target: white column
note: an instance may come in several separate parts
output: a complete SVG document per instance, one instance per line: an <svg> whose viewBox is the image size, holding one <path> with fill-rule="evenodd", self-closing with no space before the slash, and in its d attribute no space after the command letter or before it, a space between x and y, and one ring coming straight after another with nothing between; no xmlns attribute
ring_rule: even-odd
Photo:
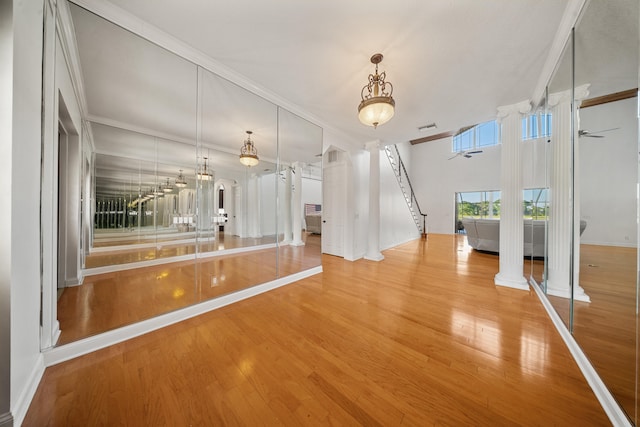
<svg viewBox="0 0 640 427"><path fill-rule="evenodd" d="M298 162L293 163L293 171L295 175L294 180L293 205L293 217L292 224L293 240L291 245L296 246L300 246L304 245L302 238L302 201L301 197L302 187L302 181L301 177L302 171L302 165Z"/></svg>
<svg viewBox="0 0 640 427"><path fill-rule="evenodd" d="M283 235L283 239L280 244L287 245L292 242L292 225L291 221L292 217L291 213L292 209L291 202L292 198L291 195L291 170L288 166L284 168L285 180L285 184L283 206L282 210L284 226Z"/></svg>
<svg viewBox="0 0 640 427"><path fill-rule="evenodd" d="M567 298L571 298L571 281L574 283L573 297L577 300L589 302L590 298L579 285L580 236L579 229L580 208L579 203L579 188L577 179L572 192L572 174L577 177L579 159L576 144L572 159L572 138L577 142L578 122L576 113L575 126L572 127L572 94L570 90L550 95L548 103L551 108L552 118L550 193L551 197L548 232L547 285L547 294ZM588 96L588 85L575 88L576 104ZM573 259L573 275L571 269Z"/></svg>
<svg viewBox="0 0 640 427"><path fill-rule="evenodd" d="M385 258L381 253L379 247L380 227L380 152L379 141L373 141L366 144L366 148L370 154L369 189L369 215L368 238L367 251L364 257L365 259L375 261L380 261Z"/></svg>
<svg viewBox="0 0 640 427"><path fill-rule="evenodd" d="M518 289L529 290L528 281L523 276L524 261L523 248L524 243L523 220L522 167L521 151L522 143L522 116L531 110L531 104L528 100L520 103L498 108L498 118L502 125L501 172L501 202L500 213L499 264L500 270L494 279L494 284Z"/></svg>
<svg viewBox="0 0 640 427"><path fill-rule="evenodd" d="M260 205L260 179L256 174L252 174L249 179L248 186L248 203L249 225L249 237L256 238L262 238L260 222L261 218Z"/></svg>

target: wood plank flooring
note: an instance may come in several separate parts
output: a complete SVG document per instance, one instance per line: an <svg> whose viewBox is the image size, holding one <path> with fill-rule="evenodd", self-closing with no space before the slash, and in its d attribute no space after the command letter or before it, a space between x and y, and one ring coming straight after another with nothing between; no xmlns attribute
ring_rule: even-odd
<svg viewBox="0 0 640 427"><path fill-rule="evenodd" d="M57 344L61 345L143 320L191 305L315 267L321 265L320 236L304 233L305 246L290 246L201 259L195 261L169 262L161 265L87 276L81 286L66 288L58 300L58 318L62 332ZM126 258L130 255L126 251L122 256Z"/></svg>
<svg viewBox="0 0 640 427"><path fill-rule="evenodd" d="M636 248L589 245L582 244L580 255L580 283L591 299L591 303L575 301L574 306L574 337L590 360L609 389L630 417L636 415L636 343L637 339L636 322L636 308L637 252Z"/></svg>
<svg viewBox="0 0 640 427"><path fill-rule="evenodd" d="M159 239L150 247L134 249L122 249L129 245L133 245L139 242L136 238L129 241L117 242L118 249L110 250L108 245L96 243L95 247L100 247L102 251L92 253L85 258L85 268L91 268L131 263L187 255L193 255L197 251L195 242L189 244L181 243L175 243L168 239ZM198 252L209 252L276 243L276 235L259 238L241 238L231 235L225 235L224 232L219 232L214 240L208 241L202 241L198 243Z"/></svg>
<svg viewBox="0 0 640 427"><path fill-rule="evenodd" d="M493 277L498 269L498 257L473 251L464 244L464 236L430 235L428 240L418 240L384 252L385 258L381 263L363 260L352 262L326 255L322 259L324 273L47 369L24 421L24 426L130 425L135 426L218 426L227 425L264 426L351 425L383 426L470 425L495 426L521 425L602 426L611 425L534 293L494 286Z"/></svg>

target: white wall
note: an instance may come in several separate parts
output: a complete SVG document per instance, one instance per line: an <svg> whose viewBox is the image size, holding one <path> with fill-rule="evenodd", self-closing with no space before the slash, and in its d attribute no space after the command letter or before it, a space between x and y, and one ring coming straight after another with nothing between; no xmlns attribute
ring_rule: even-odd
<svg viewBox="0 0 640 427"><path fill-rule="evenodd" d="M455 210L455 193L460 192L490 190L500 190L500 146L483 148L483 153L475 155L471 158L465 158L461 156L448 160L453 155L451 150L452 144L451 137L439 140L413 145L411 149L412 168L411 177L418 200L422 208L427 214L427 232L432 233L441 233L448 234L454 232Z"/></svg>
<svg viewBox="0 0 640 427"><path fill-rule="evenodd" d="M42 357L40 353L39 319L40 311L40 175L41 133L41 74L42 66L43 2L31 1L14 2L13 17L14 44L13 49L13 129L10 160L3 156L3 170L11 170L10 184L11 203L2 205L11 210L10 218L2 217L3 227L10 226L11 234L5 234L2 242L10 241L11 277L11 406L16 426L21 423L43 369ZM6 248L3 243L3 252Z"/></svg>
<svg viewBox="0 0 640 427"><path fill-rule="evenodd" d="M264 236L275 235L277 223L276 222L276 193L277 189L276 185L276 174L273 173L263 175L259 178L261 206L260 211L261 215L260 220L261 234Z"/></svg>
<svg viewBox="0 0 640 427"><path fill-rule="evenodd" d="M302 226L306 229L305 215L304 204L323 204L322 197L322 181L315 179L313 179L302 177L301 211L302 219Z"/></svg>
<svg viewBox="0 0 640 427"><path fill-rule="evenodd" d="M12 112L13 100L13 3L0 1L0 93L4 94L0 98L0 180L10 186L0 193L0 206L11 206L12 188L12 163L11 159L13 140L13 117ZM11 295L12 291L11 270L12 266L11 249L11 240L7 238L0 240L0 425L11 423L11 366L11 345L12 341L11 328ZM12 209L0 209L0 236L11 236Z"/></svg>
<svg viewBox="0 0 640 427"><path fill-rule="evenodd" d="M384 250L400 244L420 237L420 234L414 222L392 167L386 155L384 149L382 149L380 155L380 249ZM403 162L408 173L411 174L412 166L412 161L410 153L410 143L397 144ZM421 183L414 183L411 177L412 185L421 185ZM417 201L423 209L421 199Z"/></svg>
<svg viewBox="0 0 640 427"><path fill-rule="evenodd" d="M410 175L420 206L427 214L427 229L429 233L440 233L447 234L454 233L455 209L455 193L460 192L495 190L500 190L501 146L487 147L482 148L483 152L470 158L458 157L448 160L452 155L452 137L414 145L410 149L411 161L413 166ZM528 188L544 187L544 158L546 139L523 141L522 161L523 187Z"/></svg>
<svg viewBox="0 0 640 427"><path fill-rule="evenodd" d="M582 109L580 111L580 129L595 131L614 128L620 128L603 134L604 138L579 138L580 180L580 208L581 218L587 221L587 226L581 238L581 243L602 245L637 246L636 185L638 173L637 97Z"/></svg>

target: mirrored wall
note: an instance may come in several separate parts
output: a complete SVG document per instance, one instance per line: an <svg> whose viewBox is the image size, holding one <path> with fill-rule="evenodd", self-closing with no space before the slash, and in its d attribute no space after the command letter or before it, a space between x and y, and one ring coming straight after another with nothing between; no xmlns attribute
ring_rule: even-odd
<svg viewBox="0 0 640 427"><path fill-rule="evenodd" d="M546 223L546 253L542 267L539 260L532 260L532 276L543 288L550 302L614 398L632 423L638 425L637 379L638 375L638 219L638 117L639 13L637 1L592 0L586 3L548 86L542 110L552 116L552 130L543 160L535 155L534 168L537 174L544 174L549 194L549 217Z"/></svg>
<svg viewBox="0 0 640 427"><path fill-rule="evenodd" d="M235 84L71 2L58 1L58 27L55 54L56 110L60 124L56 165L58 177L58 199L59 240L64 242L58 249L58 287L57 314L61 332L58 346L317 267L321 265L319 229L311 231L305 220L305 204L321 204L321 174L303 174L319 163L322 149L322 128ZM73 138L67 134L64 116L79 117L81 131ZM250 164L240 163L241 148L254 147Z"/></svg>

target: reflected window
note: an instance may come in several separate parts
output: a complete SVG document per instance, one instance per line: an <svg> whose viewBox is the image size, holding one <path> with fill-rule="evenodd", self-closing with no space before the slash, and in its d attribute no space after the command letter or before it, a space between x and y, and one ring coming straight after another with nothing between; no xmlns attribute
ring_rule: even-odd
<svg viewBox="0 0 640 427"><path fill-rule="evenodd" d="M551 135L552 118L551 114L547 114L539 112L531 114L522 119L522 141L526 140L547 137Z"/></svg>
<svg viewBox="0 0 640 427"><path fill-rule="evenodd" d="M525 189L523 196L524 209L523 214L525 219L542 220L548 219L549 213L548 189L544 188L535 188L533 189Z"/></svg>

